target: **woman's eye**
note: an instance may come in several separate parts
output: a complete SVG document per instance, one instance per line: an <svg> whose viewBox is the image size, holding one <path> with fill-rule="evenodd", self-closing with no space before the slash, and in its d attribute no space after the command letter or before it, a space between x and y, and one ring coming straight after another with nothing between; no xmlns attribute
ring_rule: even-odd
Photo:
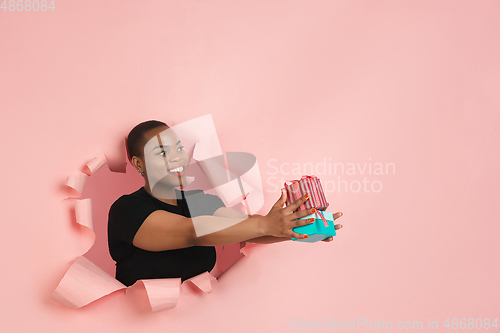
<svg viewBox="0 0 500 333"><path fill-rule="evenodd" d="M156 155L164 156L166 156L164 155L168 152L164 151L162 151ZM177 148L178 151L182 151L184 147L185 146L181 146Z"/></svg>

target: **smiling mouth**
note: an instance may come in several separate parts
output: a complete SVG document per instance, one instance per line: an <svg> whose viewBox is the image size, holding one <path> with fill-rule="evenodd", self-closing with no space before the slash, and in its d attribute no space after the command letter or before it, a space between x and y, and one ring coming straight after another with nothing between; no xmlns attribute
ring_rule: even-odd
<svg viewBox="0 0 500 333"><path fill-rule="evenodd" d="M168 172L173 173L181 173L186 169L183 167L177 167L179 168L169 169L168 168Z"/></svg>

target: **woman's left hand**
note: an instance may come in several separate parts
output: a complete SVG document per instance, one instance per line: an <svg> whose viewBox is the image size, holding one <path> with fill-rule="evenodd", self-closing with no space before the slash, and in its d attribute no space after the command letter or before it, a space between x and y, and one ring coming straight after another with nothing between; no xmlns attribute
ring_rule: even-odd
<svg viewBox="0 0 500 333"><path fill-rule="evenodd" d="M334 221L342 216L343 216L343 214L342 212L338 212L334 214L333 215ZM331 236L321 241L327 242L329 242L333 241L333 236ZM335 230L338 230L342 228L343 226L340 224L334 224Z"/></svg>

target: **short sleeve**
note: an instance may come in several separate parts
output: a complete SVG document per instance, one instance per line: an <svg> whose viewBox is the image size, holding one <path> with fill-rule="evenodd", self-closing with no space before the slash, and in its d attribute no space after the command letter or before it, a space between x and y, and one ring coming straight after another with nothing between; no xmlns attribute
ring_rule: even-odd
<svg viewBox="0 0 500 333"><path fill-rule="evenodd" d="M209 207L211 212L210 215L213 215L217 209L222 208L220 207L225 207L225 205L221 199L218 196L209 194L207 195L211 198L207 199L210 201Z"/></svg>
<svg viewBox="0 0 500 333"><path fill-rule="evenodd" d="M186 197L186 200L190 216L193 217L204 215L213 215L216 210L226 205L223 202L217 195L207 194L200 190L192 193Z"/></svg>
<svg viewBox="0 0 500 333"><path fill-rule="evenodd" d="M150 214L159 209L151 203L144 199L131 196L123 196L114 202L110 208L108 216L108 236L112 239L119 241L124 241L131 244L137 232L143 223Z"/></svg>

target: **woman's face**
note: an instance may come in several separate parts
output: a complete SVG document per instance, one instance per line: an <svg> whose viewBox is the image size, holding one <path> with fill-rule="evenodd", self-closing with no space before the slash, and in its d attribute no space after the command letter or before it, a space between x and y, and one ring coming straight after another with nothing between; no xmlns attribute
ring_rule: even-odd
<svg viewBox="0 0 500 333"><path fill-rule="evenodd" d="M178 137L172 129L163 126L151 130L146 133L146 140L148 140L144 148L144 159L146 170L144 175L152 191L157 187L157 193L166 187L172 187L185 186L186 182L186 170L188 162L188 155Z"/></svg>

